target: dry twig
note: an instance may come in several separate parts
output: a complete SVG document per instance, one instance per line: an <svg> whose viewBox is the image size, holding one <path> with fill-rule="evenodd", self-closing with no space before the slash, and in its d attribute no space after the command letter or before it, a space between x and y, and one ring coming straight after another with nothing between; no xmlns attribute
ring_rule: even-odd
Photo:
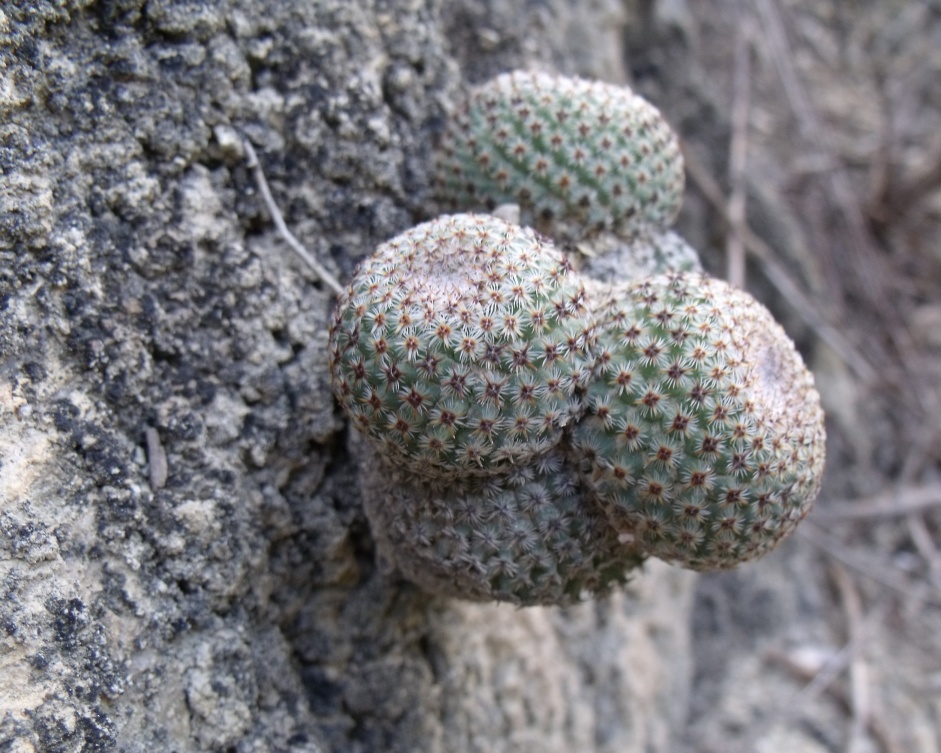
<svg viewBox="0 0 941 753"><path fill-rule="evenodd" d="M830 568L842 603L846 620L848 644L851 648L849 672L850 683L849 704L851 723L846 746L847 753L856 753L864 743L865 733L873 717L872 690L868 666L863 655L864 638L862 601L855 583L847 570L837 562L832 562Z"/></svg>
<svg viewBox="0 0 941 753"><path fill-rule="evenodd" d="M813 517L814 522L829 521L843 521L895 517L923 511L941 506L941 486L933 484L901 486L878 495L854 500L842 500L827 504L825 508L814 510Z"/></svg>
<svg viewBox="0 0 941 753"><path fill-rule="evenodd" d="M905 576L899 573L898 569L889 563L874 556L870 553L863 553L841 543L809 520L805 520L797 530L797 535L811 543L829 556L856 572L881 585L889 588L911 599L928 603L934 606L941 606L941 596L920 592L913 589ZM933 592L941 590L930 583Z"/></svg>
<svg viewBox="0 0 941 753"><path fill-rule="evenodd" d="M798 128L820 153L831 156L834 151L824 128L794 66L794 56L787 38L785 27L775 0L755 0L755 6L761 19L763 34L775 63L788 101L797 118ZM868 230L864 212L844 170L838 169L828 172L830 190L849 233L852 247L863 256L864 264L858 266L858 280L870 299L883 311L893 313L895 318L899 318L884 289L885 275L881 274L885 265ZM841 164L834 159L832 164Z"/></svg>
<svg viewBox="0 0 941 753"><path fill-rule="evenodd" d="M941 555L935 545L933 537L921 515L909 514L906 519L910 538L921 556L927 563L932 583L937 587L941 587Z"/></svg>
<svg viewBox="0 0 941 753"><path fill-rule="evenodd" d="M335 277L311 254L306 249L289 230L278 207L274 200L254 149L247 139L242 139L247 158L248 167L252 170L256 183L277 230L295 253L314 273L323 282L338 296L342 293L343 287Z"/></svg>
<svg viewBox="0 0 941 753"><path fill-rule="evenodd" d="M901 215L932 193L941 188L941 144L939 144L925 161L928 166L916 174L900 181L893 187L889 189L888 203L891 210Z"/></svg>
<svg viewBox="0 0 941 753"><path fill-rule="evenodd" d="M732 228L744 227L746 219L746 181L750 87L750 45L751 41L750 26L744 3L738 2L739 10L743 15L743 20L737 30L734 64L734 99L732 115L732 133L729 160L729 178L731 190L727 206L727 212ZM726 243L727 278L730 283L741 288L745 287L746 266L745 262L746 252L740 233L732 231L728 235Z"/></svg>
<svg viewBox="0 0 941 753"><path fill-rule="evenodd" d="M808 668L805 663L797 661L788 653L777 650L770 651L765 655L771 662L780 667L796 678L807 683L794 697L791 701L784 705L785 711L783 722L798 718L799 711L825 691L848 713L851 708L851 701L843 687L833 682L851 664L854 654L853 642L849 642L828 661L817 669ZM886 753L906 753L877 714L869 717L868 728L870 733ZM864 619L859 628L863 635L868 629L870 624L882 616L882 610L873 610Z"/></svg>

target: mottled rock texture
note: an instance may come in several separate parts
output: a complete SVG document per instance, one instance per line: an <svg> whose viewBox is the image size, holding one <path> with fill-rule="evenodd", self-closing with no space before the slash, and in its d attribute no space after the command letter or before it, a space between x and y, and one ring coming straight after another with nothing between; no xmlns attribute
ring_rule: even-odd
<svg viewBox="0 0 941 753"><path fill-rule="evenodd" d="M253 141L289 223L306 245L343 279L374 246L430 215L429 156L454 91L513 66L536 64L564 73L626 80L622 34L638 13L630 2L379 0L14 2L0 9L0 698L0 750L26 751L574 751L667 752L685 709L690 576L656 565L614 598L563 610L468 604L429 597L378 566L357 489L357 471L328 382L325 327L333 298L295 262L274 232L245 165L239 133Z"/></svg>

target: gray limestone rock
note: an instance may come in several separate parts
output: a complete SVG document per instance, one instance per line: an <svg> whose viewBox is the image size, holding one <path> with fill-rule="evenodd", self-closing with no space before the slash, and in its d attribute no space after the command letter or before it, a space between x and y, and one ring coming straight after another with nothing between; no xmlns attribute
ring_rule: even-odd
<svg viewBox="0 0 941 753"><path fill-rule="evenodd" d="M622 595L570 609L525 609L434 600L377 566L341 418L331 396L326 365L326 323L332 297L296 263L277 236L246 168L240 136L252 140L289 225L341 280L372 247L429 215L429 153L455 87L507 67L538 63L567 72L624 79L620 33L629 12L618 2L517 4L508 0L395 2L203 0L42 1L4 4L0 16L0 749L14 751L503 751L667 751L686 704L690 577L654 565Z"/></svg>

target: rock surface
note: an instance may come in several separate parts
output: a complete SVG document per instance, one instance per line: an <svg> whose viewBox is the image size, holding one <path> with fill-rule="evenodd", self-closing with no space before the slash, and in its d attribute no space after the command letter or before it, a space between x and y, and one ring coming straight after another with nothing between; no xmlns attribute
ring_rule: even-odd
<svg viewBox="0 0 941 753"><path fill-rule="evenodd" d="M373 246L428 216L429 152L455 88L511 67L536 63L562 72L625 81L623 29L634 21L634 3L484 0L402 2L127 0L105 3L47 0L6 4L0 12L0 734L0 749L15 751L584 751L666 752L686 710L690 577L655 565L623 595L565 610L466 604L431 598L376 566L344 427L329 391L325 341L331 295L299 267L274 232L245 165L240 133L254 143L289 225L341 279Z"/></svg>

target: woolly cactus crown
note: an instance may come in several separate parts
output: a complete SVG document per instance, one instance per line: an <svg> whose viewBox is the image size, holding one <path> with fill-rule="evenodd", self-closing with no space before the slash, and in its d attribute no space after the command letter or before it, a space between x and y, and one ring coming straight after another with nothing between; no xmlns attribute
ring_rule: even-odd
<svg viewBox="0 0 941 753"><path fill-rule="evenodd" d="M575 428L574 445L590 461L587 481L617 527L650 554L698 570L724 569L769 552L807 513L819 487L824 457L823 416L812 378L790 340L764 307L745 292L703 275L676 275L643 280L615 289L602 314L597 379L589 389L588 412Z"/></svg>
<svg viewBox="0 0 941 753"><path fill-rule="evenodd" d="M501 203L518 203L530 222L550 219L558 221L576 235L607 228L629 238L645 226L667 227L679 211L684 184L683 165L676 136L655 107L625 87L541 73L518 71L501 75L472 90L456 110L442 139L437 170L438 194L454 208L491 207Z"/></svg>
<svg viewBox="0 0 941 753"><path fill-rule="evenodd" d="M339 300L332 323L330 360L335 392L356 426L386 456L422 474L483 473L532 456L557 444L563 428L578 410L574 391L585 383L591 368L589 348L593 337L593 321L586 310L584 289L563 256L532 232L490 216L460 214L422 224L384 244L359 267L348 291Z"/></svg>

